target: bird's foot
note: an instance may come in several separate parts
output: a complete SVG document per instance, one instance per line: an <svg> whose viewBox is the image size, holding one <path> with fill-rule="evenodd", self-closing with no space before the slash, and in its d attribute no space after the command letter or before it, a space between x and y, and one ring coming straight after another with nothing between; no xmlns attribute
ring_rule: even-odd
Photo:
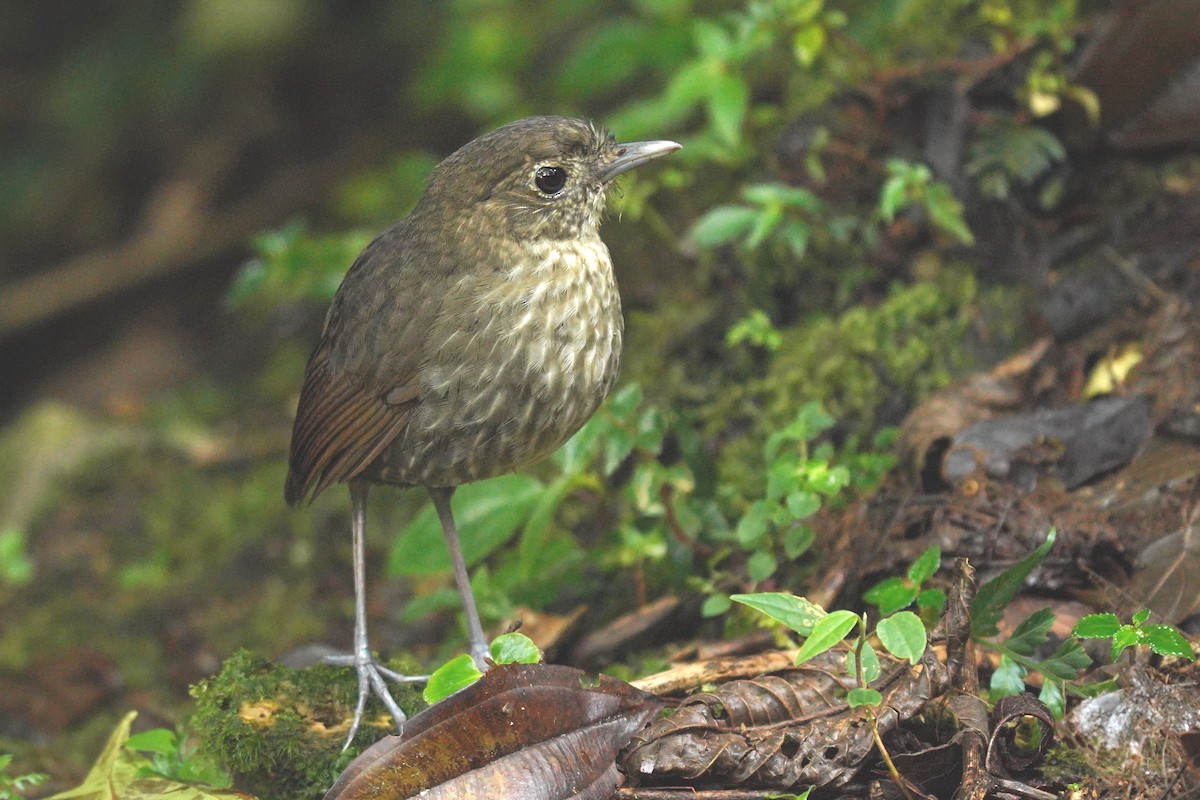
<svg viewBox="0 0 1200 800"><path fill-rule="evenodd" d="M341 666L355 666L358 678L358 697L354 714L349 732L343 746L343 752L353 739L361 723L367 698L372 692L385 705L397 725L398 732L402 731L406 716L388 690L386 679L398 683L420 683L428 681L428 676L407 676L390 669L376 662L369 650L363 648L352 654L327 655L324 659L326 663Z"/></svg>

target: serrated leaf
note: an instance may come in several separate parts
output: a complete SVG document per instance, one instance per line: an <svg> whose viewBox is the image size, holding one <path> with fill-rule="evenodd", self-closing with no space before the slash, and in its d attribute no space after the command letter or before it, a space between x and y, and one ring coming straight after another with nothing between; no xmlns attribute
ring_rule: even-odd
<svg viewBox="0 0 1200 800"><path fill-rule="evenodd" d="M1079 676L1079 671L1091 665L1092 661L1077 638L1071 637L1062 642L1053 654L1038 665L1039 669L1043 674L1062 681L1076 681Z"/></svg>
<svg viewBox="0 0 1200 800"><path fill-rule="evenodd" d="M927 642L927 632L919 617L911 611L900 611L879 621L876 628L876 633L884 647L893 655L899 658L906 659L912 664L916 664L924 654Z"/></svg>
<svg viewBox="0 0 1200 800"><path fill-rule="evenodd" d="M814 625L811 633L799 649L795 661L797 666L829 650L843 640L846 636L859 622L859 615L847 610L837 610L829 613Z"/></svg>
<svg viewBox="0 0 1200 800"><path fill-rule="evenodd" d="M805 598L785 593L771 592L763 592L751 594L735 594L730 596L730 600L750 607L770 617L803 636L809 636L817 622L828 615L823 608Z"/></svg>
<svg viewBox="0 0 1200 800"><path fill-rule="evenodd" d="M1122 625L1116 614L1108 613L1085 615L1076 624L1072 632L1074 636L1085 639L1096 638L1109 638L1115 635Z"/></svg>
<svg viewBox="0 0 1200 800"><path fill-rule="evenodd" d="M1013 633L1005 643L1006 647L1016 653L1027 656L1032 655L1035 649L1044 643L1055 620L1055 613L1051 608L1045 607L1035 612L1018 624Z"/></svg>
<svg viewBox="0 0 1200 800"><path fill-rule="evenodd" d="M1112 636L1111 645L1111 656L1115 661L1124 649L1142 643L1142 630L1130 625L1124 625Z"/></svg>
<svg viewBox="0 0 1200 800"><path fill-rule="evenodd" d="M1140 626L1146 622L1149 618L1151 613L1150 609L1146 608L1138 611L1132 616L1131 623L1135 626Z"/></svg>
<svg viewBox="0 0 1200 800"><path fill-rule="evenodd" d="M520 663L529 664L538 663L541 659L541 654L537 646L529 637L517 632L501 634L491 641L489 650L495 664Z"/></svg>
<svg viewBox="0 0 1200 800"><path fill-rule="evenodd" d="M423 698L431 705L473 684L483 675L470 655L464 654L452 659L441 666L431 675L423 691Z"/></svg>
<svg viewBox="0 0 1200 800"><path fill-rule="evenodd" d="M998 624L1003 615L1004 609L1020 589L1030 573L1045 557L1053 546L1056 536L1056 530L1051 528L1045 541L1025 557L980 588L971 609L972 636L981 637L995 636L998 632Z"/></svg>
<svg viewBox="0 0 1200 800"><path fill-rule="evenodd" d="M1174 656L1191 660L1195 660L1195 654L1191 645L1178 629L1170 625L1157 624L1144 627L1145 643L1157 654L1167 656Z"/></svg>
<svg viewBox="0 0 1200 800"><path fill-rule="evenodd" d="M1006 656L1002 656L1000 663L993 672L990 683L990 688L994 695L993 700L1001 697L1021 694L1026 690L1024 681L1025 669L1021 666Z"/></svg>

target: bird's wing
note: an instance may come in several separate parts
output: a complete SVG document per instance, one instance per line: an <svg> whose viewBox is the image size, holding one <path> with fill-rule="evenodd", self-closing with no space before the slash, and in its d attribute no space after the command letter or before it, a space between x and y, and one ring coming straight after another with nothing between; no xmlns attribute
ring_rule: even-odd
<svg viewBox="0 0 1200 800"><path fill-rule="evenodd" d="M324 339L309 361L293 428L285 497L290 506L317 495L331 484L354 479L405 428L413 409L417 391L408 385L393 386L387 393L377 394L351 380L335 375L329 364L330 343Z"/></svg>
<svg viewBox="0 0 1200 800"><path fill-rule="evenodd" d="M293 429L285 496L291 506L316 495L333 483L351 480L361 473L405 428L419 399L418 374L422 343L439 303L413 303L420 276L405 268L404 260L412 255L398 245L394 227L366 248L349 272L330 309L322 339L307 366Z"/></svg>

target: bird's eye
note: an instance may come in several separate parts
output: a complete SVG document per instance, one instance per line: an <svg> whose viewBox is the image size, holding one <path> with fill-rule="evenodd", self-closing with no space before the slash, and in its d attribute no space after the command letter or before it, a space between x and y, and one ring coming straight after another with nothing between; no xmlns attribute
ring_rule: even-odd
<svg viewBox="0 0 1200 800"><path fill-rule="evenodd" d="M555 195L564 188L567 178L567 173L565 169L555 166L544 166L538 168L535 174L535 184L538 190L548 195Z"/></svg>

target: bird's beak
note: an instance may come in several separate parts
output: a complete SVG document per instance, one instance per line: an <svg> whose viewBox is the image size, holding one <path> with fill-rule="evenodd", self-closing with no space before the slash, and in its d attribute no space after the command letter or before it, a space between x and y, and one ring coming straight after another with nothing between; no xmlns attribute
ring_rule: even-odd
<svg viewBox="0 0 1200 800"><path fill-rule="evenodd" d="M681 149L682 145L672 141L660 140L626 143L617 145L619 156L605 168L601 176L603 182L608 182L629 170L653 160Z"/></svg>

